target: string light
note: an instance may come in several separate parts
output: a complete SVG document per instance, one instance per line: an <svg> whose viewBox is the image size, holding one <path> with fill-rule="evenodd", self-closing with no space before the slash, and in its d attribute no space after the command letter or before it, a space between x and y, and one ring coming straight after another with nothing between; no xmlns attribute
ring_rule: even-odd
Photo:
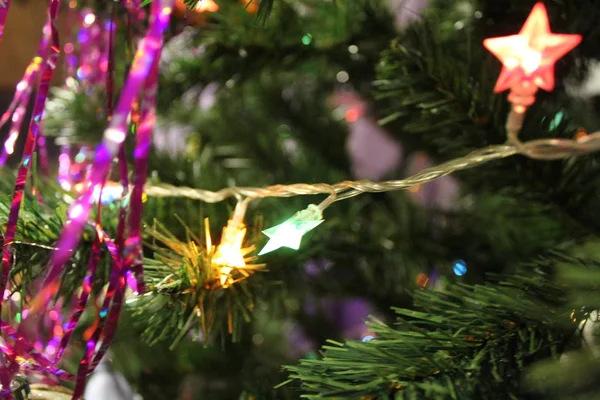
<svg viewBox="0 0 600 400"><path fill-rule="evenodd" d="M264 234L269 237L269 241L261 251L258 256L269 253L283 247L291 248L295 250L299 249L303 235L310 231L323 222L321 209L318 205L311 204L304 210L298 212L292 217L281 224L263 231Z"/></svg>
<svg viewBox="0 0 600 400"><path fill-rule="evenodd" d="M200 12L215 12L219 10L219 7L217 3L216 3L212 0L200 0L195 7L195 11Z"/></svg>
<svg viewBox="0 0 600 400"><path fill-rule="evenodd" d="M533 104L538 87L549 91L554 88L554 63L581 42L581 35L553 34L550 30L547 12L543 4L537 3L518 35L486 39L483 45L500 59L504 66L495 88L496 92L512 89L508 99L514 105L506 121L507 144L486 147L461 157L424 170L406 179L382 182L362 181L345 181L334 184L308 184L276 185L263 188L243 187L230 187L215 192L206 190L166 185L146 185L146 195L156 197L185 197L211 203L219 202L234 196L248 200L270 197L289 197L301 195L329 194L328 199L318 206L312 205L281 224L262 232L270 239L259 255L266 254L282 247L298 250L303 235L322 223L322 212L331 203L366 193L384 192L417 188L421 185L452 173L518 154L537 160L553 160L586 154L600 150L600 132L577 135L575 139L546 139L534 140L524 143L518 139L527 107ZM236 225L231 220L223 233L223 245L215 254L219 262L226 266L222 275L227 275L231 268L244 263L244 254L240 253L245 231L244 223ZM454 267L454 273L462 277L466 272L466 264L458 260ZM312 35L306 34L301 41L308 46L312 41Z"/></svg>
<svg viewBox="0 0 600 400"><path fill-rule="evenodd" d="M258 10L259 9L258 0L241 0L241 2L244 6L246 11L251 14L255 14Z"/></svg>
<svg viewBox="0 0 600 400"><path fill-rule="evenodd" d="M254 246L243 247L246 231L246 227L243 221L247 207L248 201L239 201L232 217L223 229L220 243L214 248L211 242L208 219L205 220L206 238L206 247L209 254L212 254L211 263L213 270L217 272L220 286L226 288L242 279L249 277L252 271L260 267L257 265L246 265L253 258L248 255L254 251ZM237 272L239 276L234 277L232 272Z"/></svg>
<svg viewBox="0 0 600 400"><path fill-rule="evenodd" d="M486 48L502 61L504 65L494 91L499 92L520 85L524 82L531 82L536 86L545 90L550 91L554 89L554 65L558 59L562 57L580 43L582 39L581 35L555 34L550 31L548 16L544 3L537 3L519 33L515 35L486 39L483 43Z"/></svg>
<svg viewBox="0 0 600 400"><path fill-rule="evenodd" d="M327 184L323 183L313 184L300 183L287 185L277 185L265 187L230 187L215 191L196 188L174 186L166 184L146 185L145 190L147 195L151 197L180 197L203 201L209 203L218 203L231 197L242 196L252 199L272 197L288 197L334 193L338 195L334 201L344 200L360 194L403 190L432 181L455 172L472 168L493 161L510 157L519 154L537 160L555 160L579 156L600 150L600 132L579 135L574 139L543 139L524 142L517 141L501 145L495 145L477 150L465 156L426 169L406 179L376 182L366 180L354 181L345 181L333 184Z"/></svg>
<svg viewBox="0 0 600 400"><path fill-rule="evenodd" d="M453 271L455 275L460 276L464 276L467 272L467 265L465 261L461 260L457 260L454 265L453 267Z"/></svg>
<svg viewBox="0 0 600 400"><path fill-rule="evenodd" d="M549 92L554 89L554 63L579 44L582 39L581 35L555 34L550 31L548 16L544 3L537 3L519 33L515 35L486 39L483 43L486 48L502 61L503 67L494 90L497 93L509 89L511 90L508 97L513 106L508 118L506 126L508 133L509 141L515 141L518 133L522 127L525 112L535 101L535 95L539 87Z"/></svg>

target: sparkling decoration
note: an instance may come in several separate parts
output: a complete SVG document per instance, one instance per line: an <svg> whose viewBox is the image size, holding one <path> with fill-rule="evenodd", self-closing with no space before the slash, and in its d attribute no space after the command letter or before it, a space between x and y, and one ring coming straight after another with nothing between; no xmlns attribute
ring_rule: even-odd
<svg viewBox="0 0 600 400"><path fill-rule="evenodd" d="M92 197L92 201L95 203L99 202L104 205L108 205L113 204L120 200L124 198L124 191L123 186L119 183L111 181L107 181L103 188L100 190L95 191Z"/></svg>
<svg viewBox="0 0 600 400"><path fill-rule="evenodd" d="M195 11L200 12L215 12L219 10L219 8L218 4L213 1L215 0L200 0L195 7Z"/></svg>
<svg viewBox="0 0 600 400"><path fill-rule="evenodd" d="M304 45L310 45L312 42L313 38L312 34L308 33L306 33L302 38L301 40Z"/></svg>
<svg viewBox="0 0 600 400"><path fill-rule="evenodd" d="M93 151L89 146L66 145L61 148L61 153L58 159L58 182L63 189L67 191L73 190L78 193L82 192L91 167L93 162Z"/></svg>
<svg viewBox="0 0 600 400"><path fill-rule="evenodd" d="M23 96L33 89L31 78L38 72L37 91L33 105L32 117L30 121L21 163L18 169L7 224L3 233L4 245L2 250L0 286L0 293L4 293L8 285L14 249L14 245L22 199L37 145L41 145L45 141L37 142L42 138L40 124L51 81L58 57L58 33L55 23L58 15L59 5L59 0L51 0L48 5L47 18L37 55L28 68L23 79L17 86L17 90L13 104L17 110L13 117L13 122L22 121L23 114L19 114L20 109L27 106L29 98ZM9 393L14 374L19 371L21 360L31 360L26 366L30 369L41 371L59 376L63 374L41 354L35 350L28 341L7 322L0 319L3 336L0 344L3 355L3 366L0 370L0 382L2 389L2 397ZM4 145L2 158L15 147L9 144L12 136L19 134L12 129L7 140ZM4 305L0 299L0 308ZM10 106L8 113L12 113Z"/></svg>
<svg viewBox="0 0 600 400"><path fill-rule="evenodd" d="M554 66L557 61L580 43L582 39L581 35L571 34L555 34L550 31L548 16L545 6L541 3L537 3L519 33L515 35L486 39L483 43L487 49L503 62L503 67L494 90L498 93L507 89L511 90L508 97L513 106L507 120L506 126L509 142L518 143L517 137L523 125L524 115L528 107L535 103L535 94L539 88L549 91L553 90L555 85L554 74Z"/></svg>
<svg viewBox="0 0 600 400"><path fill-rule="evenodd" d="M579 44L583 38L579 35L561 34L554 34L550 30L547 12L543 3L537 3L522 28L518 34L504 37L491 38L484 40L484 46L498 58L502 61L504 66L495 87L495 92L501 92L507 89L513 89L526 84L541 88L551 92L554 88L554 65L556 61Z"/></svg>
<svg viewBox="0 0 600 400"><path fill-rule="evenodd" d="M34 312L56 322L51 341L30 346L23 336L5 321L0 321L4 336L0 342L5 368L0 369L0 387L40 399L82 398L86 377L101 362L114 336L127 282L143 295L141 213L144 200L148 159L154 125L159 56L174 0L154 0L148 33L141 42L130 70L117 108L111 118L102 143L92 158L80 151L73 159L60 157L59 183L67 190L76 189L81 196L70 208L57 247L53 249L47 281L41 294L32 303L43 302L45 309L25 310L14 317L18 323ZM229 332L233 333L238 314L247 319L253 308L251 296L242 282L264 267L253 263L255 246L245 243L247 231L244 216L249 200L263 197L328 193L331 197L328 204L364 193L405 189L418 191L421 184L452 172L518 154L541 159L564 158L565 154L589 152L600 148L599 133L581 136L577 142L554 140L548 145L542 139L531 144L494 146L429 169L407 179L387 182L347 181L332 185L314 184L277 185L269 188L228 188L218 192L186 191L212 202L220 201L229 196L250 196L239 202L232 217L223 229L218 245L212 243L208 219L205 220L205 245L188 231L192 238L183 243L167 233L150 232L166 245L157 251L156 261L165 268L151 268L154 280L149 298L172 296L161 305L185 310L187 323L175 327L186 334L194 321L199 321L204 339L220 314L226 314ZM503 62L504 66L495 91L511 89L510 99L522 113L534 100L533 96L538 89L552 90L554 86L554 63L581 41L580 35L557 35L550 32L546 10L541 3L536 5L519 35L485 40L484 45ZM23 99L33 93L36 80L40 80L24 157L20 167L4 239L1 286L5 300L19 301L19 294L5 290L9 274L20 205L36 146L42 147L43 137L38 131L50 79L57 57L58 41L55 23L59 0L50 0L49 18L39 52L17 88L16 102L10 106L13 124L20 124L23 117ZM101 243L109 250L113 267L96 324L84 333L85 349L76 377L56 368L90 297L100 254ZM111 47L102 45L112 41L115 26L100 28L107 23L87 9L81 16L81 25L88 29L84 42L96 46L80 52L81 60L75 60L74 45L65 46L65 53L73 55L67 63L81 81L100 82L112 79L109 66ZM75 311L65 324L59 308L48 312L46 305L57 292L58 280L77 245L84 226L95 227L96 237ZM122 197L129 189L127 168L121 170L122 183L112 183L107 180L113 159L125 160L123 143L130 132L136 133L132 190L124 206L114 242L102 230L99 216L96 225L88 220L93 204L105 202L103 195L113 193L109 201ZM270 240L258 255L267 254L284 246L298 251L303 235L323 223L324 204L312 204L283 223L264 231ZM19 368L53 375L59 379L76 381L75 392L32 386L15 380L15 373ZM2 163L14 152L18 131L13 126L3 147ZM216 12L220 7L212 0L201 0L192 13ZM346 121L354 123L363 116L363 109L354 106L345 112ZM454 275L461 276L467 273L467 262L458 259L453 266ZM2 32L9 0L0 0L0 37ZM428 287L430 278L422 273L417 279L417 286ZM349 81L349 73L340 70L335 77L341 84ZM313 43L313 36L308 32L300 39L305 46ZM250 13L256 2L242 0ZM264 337L255 335L253 341L257 346L263 343ZM347 50L352 54L358 53L358 47L352 44ZM139 1L129 0L130 7L139 8ZM362 341L373 340L373 335L362 335ZM10 115L5 113L0 124L7 122ZM113 99L113 92L107 90L107 97ZM252 190L260 194L252 197Z"/></svg>
<svg viewBox="0 0 600 400"><path fill-rule="evenodd" d="M155 240L163 245L148 244L155 252L155 258L145 260L146 276L148 281L149 295L135 298L129 304L140 310L153 313L156 307L172 307L173 312L186 322L184 326L175 326L171 323L157 318L152 319L144 337L151 344L169 338L173 340L172 347L176 346L183 337L189 332L205 341L212 337L215 325L220 325L223 320L227 321L227 332L236 337L235 323L242 318L249 320L253 306L252 294L241 284L256 272L264 269L264 264L252 264L255 257L250 255L256 247L244 243L247 229L242 221L248 202L242 201L237 205L233 215L222 232L221 241L215 245L211 238L208 219L205 220L205 235L204 240L187 228L188 241L181 241L157 223L156 227L145 231Z"/></svg>
<svg viewBox="0 0 600 400"><path fill-rule="evenodd" d="M269 241L259 254L258 256L269 253L282 247L287 247L295 250L299 249L303 235L310 231L323 222L322 215L322 211L317 205L311 204L304 210L300 211L288 220L281 224L263 231L264 234L269 237Z"/></svg>
<svg viewBox="0 0 600 400"><path fill-rule="evenodd" d="M208 219L205 226L206 234L206 247L212 255L211 262L214 271L217 271L220 286L226 288L239 281L248 278L256 266L247 266L246 263L249 254L255 250L254 246L242 248L246 233L246 228L243 222L243 218L247 207L247 202L239 202L233 216L223 230L220 243L215 247L212 246L208 222Z"/></svg>
<svg viewBox="0 0 600 400"><path fill-rule="evenodd" d="M68 221L53 253L48 276L43 288L30 303L29 315L45 315L59 286L58 280L65 262L71 257L84 227L91 224L88 217L99 189L105 185L113 159L117 154L124 160L122 147L129 123L128 116L136 116L139 91L144 88L144 103L141 110L141 124L135 151L134 189L131 199L132 206L123 215L130 215L129 227L119 222L115 242L106 236L99 224L94 225L97 236L88 265L88 270L76 308L66 324L59 324L53 331L54 339L44 345L32 345L20 332L4 321L0 321L3 337L0 343L4 368L0 369L0 382L6 394L15 373L24 370L50 375L62 380L75 381L75 390L68 398L81 398L88 373L93 371L103 357L115 334L126 286L124 277L129 270L138 273L136 266L141 265L141 247L138 222L143 196L141 189L145 182L145 166L154 119L153 100L156 85L158 58L162 44L162 35L169 23L172 0L159 0L152 3L149 28L139 47L125 83L118 106L105 133L104 140L96 152L91 169L81 168L82 178L85 182L79 199L72 204L68 212ZM28 92L34 90L32 83L37 73L39 82L23 157L19 170L7 225L5 229L0 286L4 292L8 281L19 210L30 168L36 155L35 148L44 144L39 128L50 82L57 61L59 48L58 33L54 23L58 14L59 0L50 0L48 19L38 54L34 59L23 80L17 86L17 102L14 107L13 123L22 121L19 111ZM106 246L113 258L111 276L96 323L86 338L86 350L75 377L56 367L91 294L91 289L100 255L100 243ZM96 15L88 12L82 16L81 25L94 30L98 21ZM14 134L3 147L4 154L9 154L14 148ZM70 178L72 162L63 166L62 178ZM54 390L48 390L37 398L57 398ZM100 58L94 59L101 64L98 69L105 73L101 60L105 54L100 51ZM139 1L133 0L127 3L135 9L139 9ZM47 315L58 322L58 314L53 310ZM124 234L127 230L133 243L125 242ZM104 79L83 74L80 78ZM24 312L17 319L26 324ZM121 177L127 177L127 170L120 169ZM107 96L112 99L112 94L107 85ZM113 30L109 28L106 32L110 34Z"/></svg>
<svg viewBox="0 0 600 400"><path fill-rule="evenodd" d="M70 221L66 224L57 244L58 250L53 252L51 259L51 266L47 279L48 283L55 281L60 274L64 265L70 257L70 249L75 248L79 242L80 234L85 225L91 209L91 199L97 186L105 182L112 163L112 159L117 155L125 138L127 129L127 116L131 112L135 97L143 87L148 78L162 46L162 33L167 28L170 18L172 0L167 0L153 2L151 20L147 35L141 41L118 104L109 126L105 132L103 141L96 151L96 157L89 175L89 184L80 197L71 207L69 213ZM42 292L40 296L52 296L48 290ZM73 211L79 207L82 211L73 217Z"/></svg>
<svg viewBox="0 0 600 400"><path fill-rule="evenodd" d="M194 8L189 8L184 0L176 0L173 12L175 17L184 19L188 24L197 25L204 25L207 20L205 13L213 13L218 11L220 7L214 0L199 0Z"/></svg>
<svg viewBox="0 0 600 400"><path fill-rule="evenodd" d="M336 80L341 83L347 83L350 78L348 72L344 71L339 71L336 75Z"/></svg>
<svg viewBox="0 0 600 400"><path fill-rule="evenodd" d="M1 41L7 17L10 4L10 0L0 0L0 39Z"/></svg>
<svg viewBox="0 0 600 400"><path fill-rule="evenodd" d="M588 136L588 132L583 128L579 128L577 132L575 138L578 141L582 141L582 142L586 140Z"/></svg>
<svg viewBox="0 0 600 400"><path fill-rule="evenodd" d="M457 260L454 265L453 267L453 271L455 275L460 276L464 276L467 272L467 265L465 261L461 260Z"/></svg>
<svg viewBox="0 0 600 400"><path fill-rule="evenodd" d="M46 170L47 162L46 155L45 140L40 124L48 94L50 83L58 57L58 33L55 22L58 13L54 9L54 3L50 2L48 10L48 18L43 30L43 35L38 46L37 52L28 66L23 77L17 85L11 103L0 119L0 128L4 126L10 118L12 122L8 136L4 142L0 159L0 166L5 165L9 157L14 153L15 147L23 122L29 123L29 129L33 134L32 153L36 145L39 147L40 164ZM25 113L34 97L34 114L26 121ZM37 96L30 95L37 89ZM1 20L0 22L0 38L1 36ZM23 160L29 159L24 155ZM0 9L0 21L2 10Z"/></svg>
<svg viewBox="0 0 600 400"><path fill-rule="evenodd" d="M89 174L88 184L77 201L72 204L68 213L69 218L57 243L57 249L52 253L49 270L44 288L37 296L36 300L45 303L54 295L58 287L57 281L60 276L65 264L71 256L71 249L76 248L82 231L87 222L92 204L92 198L98 187L105 183L114 157L119 153L127 132L127 117L132 110L136 97L141 89L149 85L148 80L154 73L163 40L163 34L169 24L172 0L160 0L152 3L150 21L146 36L141 40L128 76L123 88L119 101L108 127L104 134L104 140L97 149L95 159ZM111 332L115 327L122 296L121 289L125 290L125 286L121 284L120 276L131 266L122 262L115 264L122 270L112 276L109 290L113 288L119 294L114 297L108 296L104 300L110 304L109 318L112 322L108 325ZM105 334L103 344L89 368L93 369L99 360L98 355L105 351L105 344L110 341L111 335ZM88 349L95 353L96 343L88 343ZM151 111L148 115L148 124L155 122ZM138 248L138 238L132 238L134 250ZM135 251L123 252L129 257ZM122 241L117 238L116 245L120 246ZM142 210L131 210L136 214ZM141 293L145 288L138 286ZM84 385L79 385L78 390L82 389Z"/></svg>
<svg viewBox="0 0 600 400"><path fill-rule="evenodd" d="M429 277L423 273L421 273L417 276L416 281L417 286L422 287L420 288L425 288L429 282Z"/></svg>
<svg viewBox="0 0 600 400"><path fill-rule="evenodd" d="M550 130L554 130L558 128L563 120L564 118L564 113L561 111L559 111L554 117L551 122L550 121L549 128Z"/></svg>
<svg viewBox="0 0 600 400"><path fill-rule="evenodd" d="M258 12L259 6L259 0L240 0L241 2L244 6L246 11L251 14L255 14Z"/></svg>

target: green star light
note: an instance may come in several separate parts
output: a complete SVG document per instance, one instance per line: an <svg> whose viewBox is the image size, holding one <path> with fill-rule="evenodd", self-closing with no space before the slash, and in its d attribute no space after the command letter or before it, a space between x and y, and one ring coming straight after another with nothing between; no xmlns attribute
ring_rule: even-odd
<svg viewBox="0 0 600 400"><path fill-rule="evenodd" d="M264 234L269 237L269 241L258 255L263 255L283 247L287 247L296 250L300 247L302 236L323 222L321 209L312 203L304 210L298 212L288 220L281 224L263 231Z"/></svg>

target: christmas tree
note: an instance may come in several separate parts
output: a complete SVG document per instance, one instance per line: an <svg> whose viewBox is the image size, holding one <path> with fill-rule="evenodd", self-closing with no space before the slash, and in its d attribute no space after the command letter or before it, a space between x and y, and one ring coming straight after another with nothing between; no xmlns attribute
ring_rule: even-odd
<svg viewBox="0 0 600 400"><path fill-rule="evenodd" d="M0 380L3 398L112 399L600 399L598 348L595 342L600 265L596 202L600 194L596 72L599 7L591 0L418 1L158 0L136 1L50 0L41 43L0 122L4 126L0 211L3 226ZM0 2L0 36L10 12L10 0ZM61 86L49 85L61 72Z"/></svg>

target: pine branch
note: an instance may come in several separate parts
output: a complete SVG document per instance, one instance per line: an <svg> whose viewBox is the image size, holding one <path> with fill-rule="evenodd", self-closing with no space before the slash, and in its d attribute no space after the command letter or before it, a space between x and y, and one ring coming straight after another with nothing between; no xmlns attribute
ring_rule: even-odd
<svg viewBox="0 0 600 400"><path fill-rule="evenodd" d="M154 250L154 259L147 259L144 263L149 290L147 294L131 301L130 305L135 308L133 316L141 319L145 326L143 338L151 345L164 340L172 341L171 349L178 345L183 337L191 332L208 342L226 332L232 335L234 340L239 339L239 326L243 321L248 322L254 305L253 297L247 282L254 273L264 269L264 265L250 263L254 258L248 254L255 248L251 246L241 250L248 262L244 267L228 267L227 272L223 272L223 265L213 263L215 251L214 246L208 247L203 244L205 239L194 233L190 228L185 226L187 241L181 241L159 224L157 228L149 228L145 231L153 240L161 243L162 247L154 243L148 243L149 247Z"/></svg>
<svg viewBox="0 0 600 400"><path fill-rule="evenodd" d="M503 95L495 95L492 90L499 64L485 53L476 29L466 28L451 35L444 35L441 28L430 18L411 26L388 50L380 67L376 89L384 124L391 124L402 132L409 149L426 149L439 160L449 159L484 144L500 143L505 140L504 126L508 108ZM502 161L457 175L468 190L475 194L494 193L499 192L517 198L525 198L547 204L559 210L560 217L577 225L582 232L595 233L600 225L600 220L587 211L593 202L594 195L600 188L597 176L597 155L563 161L551 162L539 162L521 158ZM560 87L553 95L539 94L537 103L528 113L526 123L521 135L523 139L558 137L572 137L581 126L571 115L570 109L581 105L569 102ZM561 66L572 65L572 57L567 57Z"/></svg>
<svg viewBox="0 0 600 400"><path fill-rule="evenodd" d="M597 311L600 307L600 296L597 291L600 286L600 273L598 268L600 264L597 260L598 241L595 240L580 248L572 255L577 258L563 260L557 265L556 274L556 281L565 287L569 288L566 298L567 302L565 310L572 310L570 316L574 323L578 323L578 330L573 341L559 360L547 360L536 363L528 370L523 383L528 390L540 393L544 399L598 399L598 373L599 369L598 352L598 316Z"/></svg>
<svg viewBox="0 0 600 400"><path fill-rule="evenodd" d="M572 304L567 300L570 293L576 293L576 286L555 282L553 272L558 266L569 267L582 264L597 272L597 262L576 259L570 256L556 254L553 259L543 259L532 265L524 265L518 274L475 286L455 284L440 292L420 291L414 294L416 310L396 309L397 319L394 328L373 319L369 325L376 338L367 342L349 341L343 344L333 342L323 348L323 358L319 360L301 360L299 365L286 367L292 379L300 380L307 399L375 397L379 399L398 398L465 399L520 398L527 391L520 385L523 369L537 360L558 358L575 331L576 325L569 316Z"/></svg>
<svg viewBox="0 0 600 400"><path fill-rule="evenodd" d="M385 5L378 1L362 0L355 2L340 4L324 3L317 5L310 2L280 2L266 25L258 28L254 23L254 17L237 7L225 7L210 16L212 23L189 35L193 48L197 46L199 55L194 57L188 48L184 46L175 54L169 56L170 62L165 72L164 94L189 88L188 82L200 83L223 82L233 79L238 82L248 79L260 79L262 75L269 74L293 77L292 71L297 71L303 75L332 84L334 76L317 74L315 68L326 64L332 68L348 68L351 76L362 77L365 82L371 81L369 75L359 72L372 70L382 45L392 37L394 31L391 14ZM353 54L347 50L350 45L356 45L359 53ZM358 19L354 17L358 12L365 17ZM182 93L175 94L170 99L179 97ZM334 75L340 70L331 69Z"/></svg>
<svg viewBox="0 0 600 400"><path fill-rule="evenodd" d="M10 278L13 284L13 291L21 291L23 299L32 288L32 284L42 278L48 258L61 231L66 219L67 206L63 200L71 195L64 192L56 183L43 181L38 183L36 190L45 200L44 204L39 203L36 197L28 194L23 198L21 213L18 223L12 269ZM84 234L82 246L74 252L70 261L70 267L62 278L60 295L69 298L78 290L87 271L87 264L93 236L93 229L89 228ZM15 178L9 174L3 174L0 184L0 193L5 193L0 199L0 223L5 227L11 203L12 184ZM98 280L94 284L95 291L107 281L110 262L109 257L105 254L99 263Z"/></svg>
<svg viewBox="0 0 600 400"><path fill-rule="evenodd" d="M51 88L51 97L46 106L43 122L45 134L50 137L55 137L58 144L90 144L94 145L100 142L108 120L106 112L106 95L101 88L93 88L85 93L77 82L73 81L72 88Z"/></svg>

